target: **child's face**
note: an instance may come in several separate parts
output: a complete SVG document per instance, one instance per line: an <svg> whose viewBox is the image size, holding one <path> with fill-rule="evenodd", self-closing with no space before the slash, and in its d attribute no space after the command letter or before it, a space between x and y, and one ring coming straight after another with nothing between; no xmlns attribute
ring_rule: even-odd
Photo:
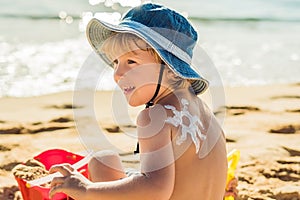
<svg viewBox="0 0 300 200"><path fill-rule="evenodd" d="M126 53L120 56L114 60L114 79L125 95L128 102L132 106L139 106L147 103L152 97L155 91L157 84L159 73L160 68L160 64L156 60L154 56L148 51L138 49L133 51Z"/></svg>

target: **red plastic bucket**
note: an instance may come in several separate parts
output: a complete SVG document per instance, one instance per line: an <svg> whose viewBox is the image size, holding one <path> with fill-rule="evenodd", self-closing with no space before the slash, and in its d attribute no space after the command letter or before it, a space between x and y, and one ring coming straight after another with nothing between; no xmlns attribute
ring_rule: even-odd
<svg viewBox="0 0 300 200"><path fill-rule="evenodd" d="M59 149L52 149L43 152L38 155L34 157L34 159L44 164L47 170L49 170L53 165L58 164L67 163L72 164L76 163L85 157L65 150ZM16 177L20 191L21 191L23 199L26 200L50 200L49 195L50 188L48 187L37 186L33 186L29 188L26 185L27 181ZM72 199L63 193L58 193L51 199L54 200L61 200ZM82 173L85 177L88 177L88 173L87 164L77 170Z"/></svg>

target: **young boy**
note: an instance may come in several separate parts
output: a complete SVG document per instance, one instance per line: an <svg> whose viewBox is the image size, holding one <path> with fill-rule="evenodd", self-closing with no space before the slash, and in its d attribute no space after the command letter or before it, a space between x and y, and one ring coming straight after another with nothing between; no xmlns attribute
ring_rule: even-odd
<svg viewBox="0 0 300 200"><path fill-rule="evenodd" d="M140 112L137 118L137 129L139 145L141 169L140 173L129 175L124 172L119 158L116 153L107 151L97 154L89 163L90 181L84 177L69 165L58 165L51 168L50 173L59 171L65 176L54 178L51 184L51 196L58 192L63 192L75 199L81 200L96 199L126 199L173 200L192 199L219 200L224 198L227 164L225 140L223 132L212 113L197 95L205 91L209 83L191 68L192 52L197 40L197 34L188 21L178 13L163 6L149 3L132 9L125 15L119 25L109 24L93 18L87 28L87 38L94 49L114 70L114 79L123 92L130 106L138 106L146 104L146 108Z"/></svg>

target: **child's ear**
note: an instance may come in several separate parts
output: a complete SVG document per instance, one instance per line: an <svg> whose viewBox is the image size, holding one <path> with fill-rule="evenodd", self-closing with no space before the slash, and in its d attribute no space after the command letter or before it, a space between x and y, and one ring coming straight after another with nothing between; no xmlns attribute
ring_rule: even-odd
<svg viewBox="0 0 300 200"><path fill-rule="evenodd" d="M167 68L166 71L166 77L171 80L177 79L176 78L177 76L171 69Z"/></svg>
<svg viewBox="0 0 300 200"><path fill-rule="evenodd" d="M174 79L174 74L170 71L172 70L167 70L166 76L168 80L170 80Z"/></svg>

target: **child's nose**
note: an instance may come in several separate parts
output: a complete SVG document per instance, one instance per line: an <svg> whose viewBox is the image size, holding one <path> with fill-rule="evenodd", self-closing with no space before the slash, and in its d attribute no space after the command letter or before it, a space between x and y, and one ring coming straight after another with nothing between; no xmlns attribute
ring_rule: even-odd
<svg viewBox="0 0 300 200"><path fill-rule="evenodd" d="M119 63L115 65L114 72L114 78L115 82L118 82L125 74L127 72L126 67L124 64L120 63Z"/></svg>

